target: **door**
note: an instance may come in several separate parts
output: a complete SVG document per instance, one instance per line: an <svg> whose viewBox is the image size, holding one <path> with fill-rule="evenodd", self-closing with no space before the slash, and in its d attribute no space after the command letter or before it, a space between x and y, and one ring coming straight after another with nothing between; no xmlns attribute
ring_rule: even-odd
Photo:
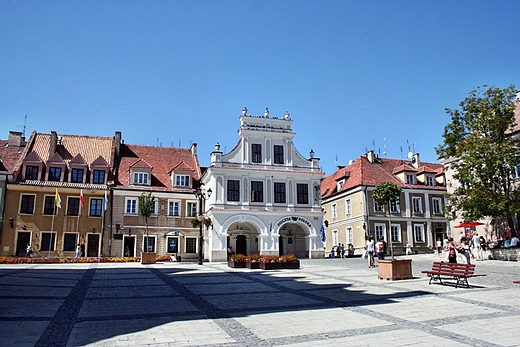
<svg viewBox="0 0 520 347"><path fill-rule="evenodd" d="M134 257L135 255L135 237L124 237L123 252L123 256L128 257Z"/></svg>
<svg viewBox="0 0 520 347"><path fill-rule="evenodd" d="M16 249L16 256L25 256L28 243L29 245L30 243L30 232L18 232L18 237Z"/></svg>
<svg viewBox="0 0 520 347"><path fill-rule="evenodd" d="M236 238L236 254L240 254L247 255L247 247L246 236L244 235L238 235Z"/></svg>
<svg viewBox="0 0 520 347"><path fill-rule="evenodd" d="M87 257L97 257L99 253L99 234L88 234L87 243Z"/></svg>
<svg viewBox="0 0 520 347"><path fill-rule="evenodd" d="M278 239L279 249L279 256L284 255L284 240L282 236L280 235Z"/></svg>

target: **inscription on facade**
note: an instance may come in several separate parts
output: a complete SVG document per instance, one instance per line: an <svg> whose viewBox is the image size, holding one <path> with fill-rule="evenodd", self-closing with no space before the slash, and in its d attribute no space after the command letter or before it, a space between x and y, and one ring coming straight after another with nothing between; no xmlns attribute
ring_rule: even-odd
<svg viewBox="0 0 520 347"><path fill-rule="evenodd" d="M278 223L276 224L278 228L282 226L284 224L288 222L301 222L308 226L310 228L312 228L312 225L308 219L298 216L287 216L289 217L285 217L278 221Z"/></svg>

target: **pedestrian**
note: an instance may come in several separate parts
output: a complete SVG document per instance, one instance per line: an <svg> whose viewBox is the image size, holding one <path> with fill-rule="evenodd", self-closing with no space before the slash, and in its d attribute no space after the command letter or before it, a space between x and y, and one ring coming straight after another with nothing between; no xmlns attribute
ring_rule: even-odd
<svg viewBox="0 0 520 347"><path fill-rule="evenodd" d="M448 262L451 263L457 263L456 256L457 258L456 249L453 243L453 238L449 237L448 239L448 243L445 249L446 252L448 256Z"/></svg>
<svg viewBox="0 0 520 347"><path fill-rule="evenodd" d="M331 252L331 258L335 258L335 249L336 248L332 247Z"/></svg>
<svg viewBox="0 0 520 347"><path fill-rule="evenodd" d="M376 246L378 260L384 260L385 254L385 248L384 241L383 237L380 237L379 241L376 243L375 248Z"/></svg>
<svg viewBox="0 0 520 347"><path fill-rule="evenodd" d="M85 246L83 242L80 246L81 253L80 255L81 257L85 257Z"/></svg>
<svg viewBox="0 0 520 347"><path fill-rule="evenodd" d="M475 233L472 238L472 242L474 251L475 253L475 260L478 261L479 261L483 260L482 247L482 246L480 243L480 238L478 235L478 233Z"/></svg>
<svg viewBox="0 0 520 347"><path fill-rule="evenodd" d="M128 245L125 247L125 249L124 256L126 257L130 257L130 249Z"/></svg>
<svg viewBox="0 0 520 347"><path fill-rule="evenodd" d="M341 258L345 258L345 248L344 244L341 244L341 249L340 247L341 254Z"/></svg>
<svg viewBox="0 0 520 347"><path fill-rule="evenodd" d="M412 253L411 246L408 240L406 243L406 255L410 255Z"/></svg>
<svg viewBox="0 0 520 347"><path fill-rule="evenodd" d="M75 258L80 258L81 254L81 247L79 243L76 248L75 254Z"/></svg>
<svg viewBox="0 0 520 347"><path fill-rule="evenodd" d="M230 259L233 254L233 250L231 246L230 245L227 249L228 260Z"/></svg>
<svg viewBox="0 0 520 347"><path fill-rule="evenodd" d="M32 250L30 244L28 243L27 245L25 257L30 258L32 253Z"/></svg>
<svg viewBox="0 0 520 347"><path fill-rule="evenodd" d="M467 240L464 236L461 240L461 243L458 248L458 252L462 255L462 259L465 264L471 264L470 258L473 258L473 253L472 255L468 242L467 244Z"/></svg>
<svg viewBox="0 0 520 347"><path fill-rule="evenodd" d="M369 236L368 240L366 242L365 249L367 253L368 265L369 268L374 267L374 253L375 247L374 240L373 236Z"/></svg>
<svg viewBox="0 0 520 347"><path fill-rule="evenodd" d="M436 246L437 252L438 257L441 257L442 255L442 242L440 238L438 238L436 242Z"/></svg>

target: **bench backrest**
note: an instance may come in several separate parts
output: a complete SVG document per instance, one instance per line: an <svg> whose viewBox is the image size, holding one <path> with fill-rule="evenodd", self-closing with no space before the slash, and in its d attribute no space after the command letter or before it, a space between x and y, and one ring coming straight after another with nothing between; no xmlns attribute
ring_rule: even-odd
<svg viewBox="0 0 520 347"><path fill-rule="evenodd" d="M451 274L458 276L470 276L474 274L475 265L473 264L451 263L447 262L434 262L432 266L432 271L436 271L443 272Z"/></svg>

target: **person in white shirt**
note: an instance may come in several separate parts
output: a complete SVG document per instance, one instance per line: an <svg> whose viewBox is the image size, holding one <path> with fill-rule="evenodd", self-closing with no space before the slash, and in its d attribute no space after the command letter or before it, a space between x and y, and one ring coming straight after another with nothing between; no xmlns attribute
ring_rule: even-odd
<svg viewBox="0 0 520 347"><path fill-rule="evenodd" d="M475 251L475 260L479 261L484 259L483 258L482 250L480 242L480 238L478 235L478 233L474 233L472 240L473 247Z"/></svg>
<svg viewBox="0 0 520 347"><path fill-rule="evenodd" d="M367 253L368 267L374 267L374 253L375 247L374 240L373 236L369 236L368 241L367 239L365 248Z"/></svg>

